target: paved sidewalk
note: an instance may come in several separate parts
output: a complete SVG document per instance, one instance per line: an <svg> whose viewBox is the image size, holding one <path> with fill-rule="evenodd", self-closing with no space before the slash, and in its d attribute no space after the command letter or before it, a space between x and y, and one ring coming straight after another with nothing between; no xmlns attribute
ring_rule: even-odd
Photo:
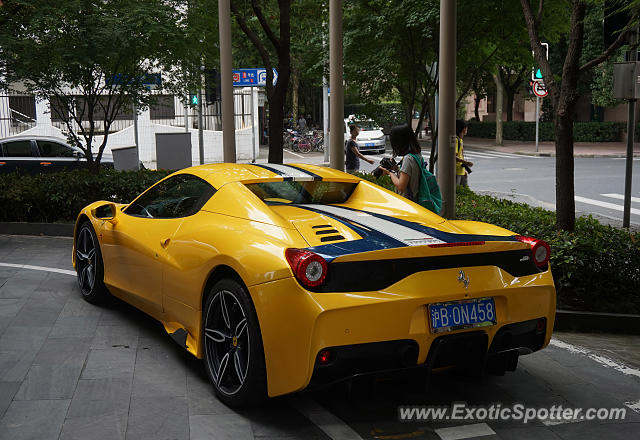
<svg viewBox="0 0 640 440"><path fill-rule="evenodd" d="M528 155L551 156L555 156L555 142L539 142L539 152L536 152L535 142L513 141L505 140L503 146L497 146L494 139L485 139L468 137L464 139L465 146L476 149L487 149L499 152ZM592 142L574 142L574 157L626 157L626 143L622 142L604 142L600 143ZM640 143L636 142L634 146L634 157L640 157ZM428 144L430 147L430 140Z"/></svg>

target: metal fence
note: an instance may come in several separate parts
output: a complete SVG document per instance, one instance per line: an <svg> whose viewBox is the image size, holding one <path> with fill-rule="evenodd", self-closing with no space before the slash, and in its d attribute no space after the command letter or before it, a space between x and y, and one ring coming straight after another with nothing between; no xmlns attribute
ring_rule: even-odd
<svg viewBox="0 0 640 440"><path fill-rule="evenodd" d="M27 129L34 127L36 123L36 104L33 96L21 95L0 95L0 138L17 134ZM158 94L149 109L150 119L154 123L179 127L185 127L185 123L190 130L198 129L198 106L185 106L183 100L176 96ZM253 122L252 113L254 106L251 90L234 90L235 128L239 129L251 127ZM222 131L221 105L219 101L208 105L203 103L202 110L203 129L208 130ZM117 132L133 125L134 108L119 112L109 129L110 133ZM64 112L61 105L53 98L49 101L52 125L64 131L68 130L67 125L60 116ZM104 134L105 128L101 116L97 115L94 122L95 134L99 135ZM80 133L80 125L73 120L71 125L74 131ZM89 129L89 123L86 119L79 122L84 129ZM82 97L78 96L75 101L82 102Z"/></svg>
<svg viewBox="0 0 640 440"><path fill-rule="evenodd" d="M36 120L36 114L35 97L26 95L0 95L0 139L6 137L18 134L26 130L35 126Z"/></svg>

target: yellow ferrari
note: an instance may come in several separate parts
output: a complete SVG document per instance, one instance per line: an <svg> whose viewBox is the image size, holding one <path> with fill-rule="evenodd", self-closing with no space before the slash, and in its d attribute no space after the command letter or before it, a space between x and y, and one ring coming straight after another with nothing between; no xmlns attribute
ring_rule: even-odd
<svg viewBox="0 0 640 440"><path fill-rule="evenodd" d="M213 164L184 169L161 180L130 203L96 202L81 210L76 222L73 259L83 297L94 304L113 294L162 322L169 335L193 355L202 359L218 397L229 405L242 405L363 374L392 370L464 366L500 374L516 368L518 356L544 348L549 343L555 318L555 290L549 264L549 245L484 222L448 221L414 203L372 183L332 169L308 165Z"/></svg>

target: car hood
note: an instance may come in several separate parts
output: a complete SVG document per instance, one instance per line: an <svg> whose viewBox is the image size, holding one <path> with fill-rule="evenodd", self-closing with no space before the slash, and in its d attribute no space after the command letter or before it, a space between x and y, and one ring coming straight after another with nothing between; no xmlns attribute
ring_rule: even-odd
<svg viewBox="0 0 640 440"><path fill-rule="evenodd" d="M374 139L378 139L384 137L384 133L380 130L369 130L367 131L361 131L358 137L357 138L358 141L362 141Z"/></svg>

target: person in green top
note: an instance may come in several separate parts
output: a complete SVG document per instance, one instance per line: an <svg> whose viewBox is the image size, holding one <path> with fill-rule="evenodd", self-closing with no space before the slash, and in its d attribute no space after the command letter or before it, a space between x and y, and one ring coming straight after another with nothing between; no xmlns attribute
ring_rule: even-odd
<svg viewBox="0 0 640 440"><path fill-rule="evenodd" d="M473 164L472 162L465 160L463 149L463 140L468 130L466 122L464 120L458 119L456 122L456 186L464 186L468 187L468 175Z"/></svg>
<svg viewBox="0 0 640 440"><path fill-rule="evenodd" d="M390 140L394 156L404 156L398 169L390 170L380 167L383 173L389 176L398 194L423 206L438 214L441 208L441 194L435 177L426 169L419 144L412 129L407 124L393 127L391 131Z"/></svg>

